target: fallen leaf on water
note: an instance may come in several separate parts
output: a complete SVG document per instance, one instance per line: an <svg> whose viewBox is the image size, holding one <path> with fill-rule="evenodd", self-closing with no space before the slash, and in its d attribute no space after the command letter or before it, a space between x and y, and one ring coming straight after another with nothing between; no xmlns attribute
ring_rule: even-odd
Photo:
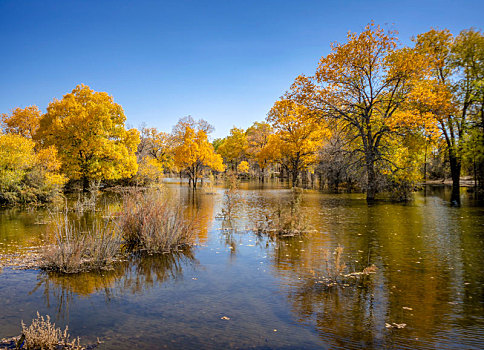
<svg viewBox="0 0 484 350"><path fill-rule="evenodd" d="M406 324L404 323L399 324L395 323L389 324L390 323L385 323L385 327L388 328L394 328L401 329L406 327Z"/></svg>

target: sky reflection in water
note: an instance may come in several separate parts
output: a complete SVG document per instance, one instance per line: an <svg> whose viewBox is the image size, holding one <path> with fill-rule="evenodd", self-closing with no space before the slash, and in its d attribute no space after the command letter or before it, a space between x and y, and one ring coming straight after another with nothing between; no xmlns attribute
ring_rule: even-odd
<svg viewBox="0 0 484 350"><path fill-rule="evenodd" d="M217 188L217 194L194 193L173 183L169 191L186 205L186 215L197 215L199 226L197 245L192 249L160 256L134 257L101 274L91 273L67 276L30 270L22 271L5 268L0 273L0 337L15 335L19 332L20 320L29 321L37 311L50 314L59 326L68 323L72 334L87 342L102 338L105 349L136 348L293 348L483 348L484 302L483 247L484 209L465 199L461 208L453 208L446 202L448 194L443 188L429 190L426 197L419 193L409 205L383 202L368 206L361 194L332 195L311 191L304 192L301 206L315 232L306 237L271 240L254 234L250 230L261 213L289 202L292 192L277 185L242 184L234 218L229 223L219 217L224 205L223 188ZM0 212L0 253L10 253L42 244L49 226L49 212L9 209ZM324 272L324 254L339 245L344 247L344 258L349 272L359 271L373 262L379 270L365 286L354 285L327 289L313 282ZM406 323L403 329L385 328L386 323ZM114 200L104 200L103 206L116 206ZM89 214L83 214L83 220L90 222Z"/></svg>

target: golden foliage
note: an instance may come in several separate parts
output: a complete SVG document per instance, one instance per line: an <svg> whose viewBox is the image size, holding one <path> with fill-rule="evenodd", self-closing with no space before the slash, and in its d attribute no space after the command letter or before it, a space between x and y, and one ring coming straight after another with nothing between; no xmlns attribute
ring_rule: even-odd
<svg viewBox="0 0 484 350"><path fill-rule="evenodd" d="M11 115L6 114L2 114L0 117L1 124L6 133L11 133L20 135L28 138L32 138L39 126L39 122L41 117L41 113L40 109L36 106L30 106L23 109L19 107L14 109Z"/></svg>
<svg viewBox="0 0 484 350"><path fill-rule="evenodd" d="M238 163L242 159L245 157L247 150L248 146L248 142L245 130L239 128L233 127L230 131L230 135L223 139L217 150L217 151L226 161Z"/></svg>
<svg viewBox="0 0 484 350"><path fill-rule="evenodd" d="M127 178L136 173L138 167L135 154L136 149L139 142L139 132L134 129L126 130L124 124L126 119L122 107L113 101L113 98L104 92L96 92L84 85L78 85L71 93L67 94L60 100L54 99L47 108L47 112L41 119L39 129L35 137L43 147L55 146L62 161L62 171L73 179L105 180Z"/></svg>
<svg viewBox="0 0 484 350"><path fill-rule="evenodd" d="M247 161L243 161L239 163L237 167L237 171L240 173L247 174L249 171L249 163Z"/></svg>
<svg viewBox="0 0 484 350"><path fill-rule="evenodd" d="M268 158L265 153L264 149L268 142L269 138L273 131L271 125L265 122L255 122L252 126L248 128L246 132L248 145L246 152L248 157L256 161L261 169L263 169L266 167Z"/></svg>
<svg viewBox="0 0 484 350"><path fill-rule="evenodd" d="M330 53L322 58L313 77L299 76L286 96L309 110L308 116L317 122L324 120L331 121L331 127L343 131L348 137L348 145L354 154L358 155L360 164L366 168L367 188L367 198L373 200L377 191L376 180L378 165L389 161L390 153L385 145L396 138L403 137L417 128L419 132L423 128L435 129L434 124L425 112L406 106L406 111L402 109L416 83L427 76L429 71L425 63L424 56L417 51L406 48L399 49L397 45L398 41L395 31L386 31L372 22L360 33L348 33L346 43L332 43Z"/></svg>
<svg viewBox="0 0 484 350"><path fill-rule="evenodd" d="M143 158L148 156L156 161L161 169L170 169L174 166L173 151L174 144L173 143L173 137L169 134L164 132L160 132L155 128L147 128L145 127L141 129L141 141L138 147L138 154Z"/></svg>
<svg viewBox="0 0 484 350"><path fill-rule="evenodd" d="M48 201L53 200L59 193L66 181L66 177L59 173L60 163L57 157L56 149L51 148L47 148L36 153L34 148L36 144L30 139L17 134L0 134L0 202L10 203L19 202L25 202Z"/></svg>
<svg viewBox="0 0 484 350"><path fill-rule="evenodd" d="M297 176L301 170L316 162L317 158L317 153L327 139L329 139L331 132L321 123L316 123L310 119L310 112L308 108L293 101L285 99L276 102L267 117L267 121L271 126L275 133L268 137L268 141L262 154L271 160L280 162L286 166L293 174L293 181L297 181Z"/></svg>
<svg viewBox="0 0 484 350"><path fill-rule="evenodd" d="M189 125L182 121L174 128L174 163L177 168L185 170L188 174L193 183L196 188L196 181L202 174L203 167L206 167L216 171L223 171L225 168L222 157L214 151L213 145L209 143L207 134L203 127L197 127L194 125Z"/></svg>

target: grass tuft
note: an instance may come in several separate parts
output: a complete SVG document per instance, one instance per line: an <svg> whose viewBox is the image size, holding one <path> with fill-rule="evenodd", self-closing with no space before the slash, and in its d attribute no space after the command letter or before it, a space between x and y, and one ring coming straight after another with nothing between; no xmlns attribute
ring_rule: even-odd
<svg viewBox="0 0 484 350"><path fill-rule="evenodd" d="M26 349L39 349L52 350L60 348L63 349L73 349L80 350L85 348L80 345L80 339L78 338L71 340L68 331L68 325L63 331L54 324L50 322L50 316L46 315L45 318L37 312L37 318L32 320L31 325L27 327L23 322L21 322L22 328L22 332L25 337L25 341L24 345Z"/></svg>
<svg viewBox="0 0 484 350"><path fill-rule="evenodd" d="M193 242L194 227L195 220L186 218L183 214L183 208L169 200L159 191L149 193L134 192L126 194L123 199L123 207L114 220L110 219L102 223L95 221L91 228L84 232L77 226L70 222L66 213L54 220L55 243L42 254L41 269L63 273L74 273L111 268L114 263L122 254L139 252L156 253L164 253L191 246Z"/></svg>
<svg viewBox="0 0 484 350"><path fill-rule="evenodd" d="M56 271L64 273L76 273L91 270L110 268L119 253L121 244L121 240L114 230L114 226L109 220L104 223L95 222L90 230L86 232L82 232L79 226L76 226L69 221L67 215L65 215L55 221L55 242L43 255L43 261L42 268L47 270Z"/></svg>
<svg viewBox="0 0 484 350"><path fill-rule="evenodd" d="M123 208L117 220L117 224L120 234L123 239L127 249L131 251L145 251L149 253L159 253L168 252L172 250L191 245L194 231L194 221L184 217L182 207L165 198L160 191L155 191L150 193L133 194L125 196L123 202Z"/></svg>
<svg viewBox="0 0 484 350"><path fill-rule="evenodd" d="M344 262L343 253L344 248L342 246L338 246L332 254L327 250L323 250L324 273L316 275L315 271L313 273L317 283L321 284L327 287L338 286L348 286L352 284L369 281L368 280L370 276L376 273L377 268L374 264L366 267L361 271L346 273L347 267L346 263Z"/></svg>
<svg viewBox="0 0 484 350"><path fill-rule="evenodd" d="M254 230L259 234L264 234L273 237L289 237L302 235L308 232L309 225L309 221L307 217L304 213L301 207L301 192L293 189L289 206L284 206L279 203L278 208L274 211L267 213L262 213L263 217L256 221Z"/></svg>

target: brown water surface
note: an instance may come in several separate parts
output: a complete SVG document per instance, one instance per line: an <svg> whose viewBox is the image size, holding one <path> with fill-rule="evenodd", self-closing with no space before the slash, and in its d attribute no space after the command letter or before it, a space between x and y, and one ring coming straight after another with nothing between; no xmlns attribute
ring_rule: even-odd
<svg viewBox="0 0 484 350"><path fill-rule="evenodd" d="M223 187L217 187L215 195L199 190L193 192L183 185L168 184L170 195L186 205L186 215L198 216L197 245L191 249L159 256L134 257L117 265L112 271L66 276L34 270L18 270L8 267L0 271L0 338L19 334L20 319L29 322L37 312L50 315L59 326L68 324L72 335L79 336L85 342L94 342L97 336L104 341L103 349L163 348L184 349L282 349L359 348L478 349L484 347L484 208L464 194L461 208L449 206L450 192L445 187L428 188L426 193L416 193L414 201L404 204L383 201L368 205L363 194L325 194L309 189L302 194L301 215L306 215L313 231L303 238L270 239L256 235L251 230L262 213L287 206L292 197L291 191L279 184L242 183L233 220L222 220L219 215L226 204ZM0 254L26 254L46 244L52 214L47 210L1 209L0 214ZM348 272L359 271L373 263L379 269L368 283L327 288L317 282L317 276L323 275L325 254L339 245L344 247L343 256ZM100 200L97 213L85 212L76 218L86 223L117 209L117 198L110 196ZM394 323L407 325L401 329L385 326Z"/></svg>

